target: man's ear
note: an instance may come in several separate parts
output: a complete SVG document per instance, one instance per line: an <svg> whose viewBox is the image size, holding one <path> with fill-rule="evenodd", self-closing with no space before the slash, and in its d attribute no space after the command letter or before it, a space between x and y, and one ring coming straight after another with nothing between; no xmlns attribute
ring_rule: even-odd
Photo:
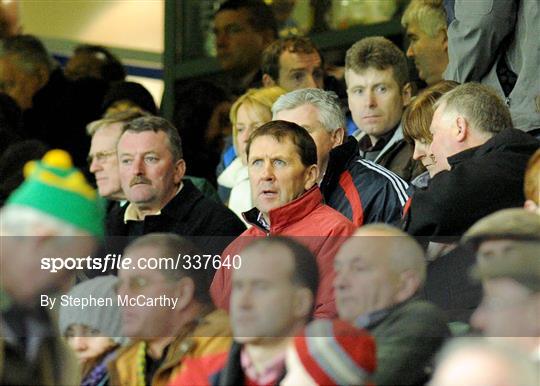
<svg viewBox="0 0 540 386"><path fill-rule="evenodd" d="M337 128L332 134L332 140L333 144L332 148L336 147L342 144L344 140L345 134L345 129L343 128Z"/></svg>
<svg viewBox="0 0 540 386"><path fill-rule="evenodd" d="M455 119L456 119L455 124L456 122L456 140L459 142L464 142L467 138L469 134L470 126L466 118L460 115L457 115Z"/></svg>
<svg viewBox="0 0 540 386"><path fill-rule="evenodd" d="M264 87L269 87L276 86L276 83L270 75L265 73L262 77L262 83Z"/></svg>
<svg viewBox="0 0 540 386"><path fill-rule="evenodd" d="M176 285L174 296L178 299L177 309L182 310L186 308L190 304L194 298L195 292L195 285L192 279L188 277L183 277L185 278L180 279Z"/></svg>
<svg viewBox="0 0 540 386"><path fill-rule="evenodd" d="M294 304L294 313L297 319L309 319L312 313L313 309L314 299L313 295L309 289L304 287L305 288L298 288L295 293Z"/></svg>
<svg viewBox="0 0 540 386"><path fill-rule="evenodd" d="M421 287L421 282L419 277L417 273L412 270L407 270L399 274L398 290L395 296L396 302L402 302L412 297L417 291Z"/></svg>
<svg viewBox="0 0 540 386"><path fill-rule="evenodd" d="M181 181L185 174L186 168L185 160L181 159L177 161L176 161L175 165L174 174L174 183L179 185Z"/></svg>
<svg viewBox="0 0 540 386"><path fill-rule="evenodd" d="M404 107L408 106L412 98L412 86L410 82L409 82L405 84L402 90L402 98Z"/></svg>
<svg viewBox="0 0 540 386"><path fill-rule="evenodd" d="M315 185L318 179L319 173L319 169L317 165L310 165L306 170L304 174L304 188L306 191L308 190Z"/></svg>

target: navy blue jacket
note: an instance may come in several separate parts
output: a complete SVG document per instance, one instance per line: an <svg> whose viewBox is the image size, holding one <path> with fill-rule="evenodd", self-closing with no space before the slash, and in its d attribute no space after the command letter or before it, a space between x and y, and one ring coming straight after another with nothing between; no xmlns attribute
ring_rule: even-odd
<svg viewBox="0 0 540 386"><path fill-rule="evenodd" d="M358 152L358 143L353 137L349 137L345 143L333 149L330 154L326 173L320 186L327 204L344 215L358 227L368 223L381 222L392 224L400 223L404 206L408 199L408 184L393 172L375 163L361 158Z"/></svg>

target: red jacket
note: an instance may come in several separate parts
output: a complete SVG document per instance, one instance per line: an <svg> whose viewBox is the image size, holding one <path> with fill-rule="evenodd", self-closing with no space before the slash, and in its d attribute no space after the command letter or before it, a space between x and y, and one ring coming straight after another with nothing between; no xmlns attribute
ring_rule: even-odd
<svg viewBox="0 0 540 386"><path fill-rule="evenodd" d="M261 237L273 235L291 236L310 249L316 258L319 270L320 278L315 310L315 318L333 318L337 316L333 291L333 283L335 274L333 266L334 258L340 246L356 229L353 223L340 213L323 203L323 197L319 188L315 186L298 198L281 207L269 211L270 223L270 231L266 230L257 220L259 212L256 208L244 214L244 218L254 226L244 232L227 247L222 254L222 261L228 256L241 255L241 250L246 247L253 237ZM222 266L215 274L210 290L213 300L219 308L228 309L231 290L231 274L233 268L229 269Z"/></svg>

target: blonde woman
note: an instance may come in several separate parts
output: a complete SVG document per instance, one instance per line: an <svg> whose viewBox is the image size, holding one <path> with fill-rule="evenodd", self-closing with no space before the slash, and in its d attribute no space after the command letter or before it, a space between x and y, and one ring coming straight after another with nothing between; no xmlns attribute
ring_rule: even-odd
<svg viewBox="0 0 540 386"><path fill-rule="evenodd" d="M269 88L251 89L237 99L232 106L230 112L230 120L232 124L233 132L233 143L236 151L237 157L221 174L218 178L218 184L231 189L228 204L229 208L243 220L241 213L246 211L252 208L251 192L249 182L247 166L246 145L251 133L263 124L272 120L272 115L271 108L273 104L286 91L279 87L267 87Z"/></svg>

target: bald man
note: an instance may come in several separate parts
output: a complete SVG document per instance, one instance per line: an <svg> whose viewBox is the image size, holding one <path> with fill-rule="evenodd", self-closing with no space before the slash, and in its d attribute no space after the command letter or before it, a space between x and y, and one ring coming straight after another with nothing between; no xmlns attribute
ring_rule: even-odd
<svg viewBox="0 0 540 386"><path fill-rule="evenodd" d="M423 384L428 378L425 369L449 333L442 311L428 302L417 299L416 294L423 284L426 276L426 266L423 250L414 239L396 228L382 224L370 224L361 228L342 246L335 259L336 278L334 282L335 295L339 318L369 330L376 340L377 350L377 369L373 380L376 385L410 385Z"/></svg>

